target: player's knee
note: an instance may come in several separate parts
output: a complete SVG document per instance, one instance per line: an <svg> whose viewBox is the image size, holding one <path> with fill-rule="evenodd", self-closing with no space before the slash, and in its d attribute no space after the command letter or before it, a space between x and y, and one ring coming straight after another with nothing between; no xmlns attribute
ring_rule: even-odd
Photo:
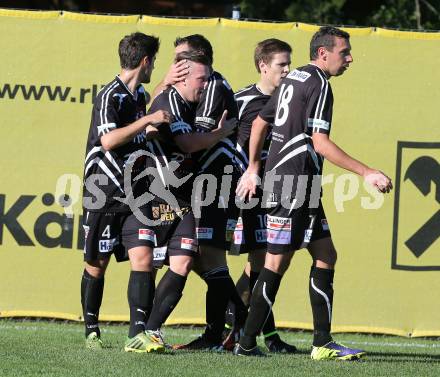
<svg viewBox="0 0 440 377"><path fill-rule="evenodd" d="M290 265L291 260L293 255L293 252L286 253L280 254L272 254L268 252L266 255L264 266L265 268L270 270L278 274L283 275L286 271Z"/></svg>
<svg viewBox="0 0 440 377"><path fill-rule="evenodd" d="M173 272L182 276L187 276L190 272L192 270L193 264L193 258L188 256L177 256L175 257L170 257L170 268Z"/></svg>
<svg viewBox="0 0 440 377"><path fill-rule="evenodd" d="M85 264L85 269L92 277L97 278L102 278L105 274L106 269L108 265L110 259L108 258L102 258L104 259L99 259L92 261L87 261Z"/></svg>
<svg viewBox="0 0 440 377"><path fill-rule="evenodd" d="M151 248L133 248L128 251L131 267L132 270L137 271L151 271L152 269L153 257Z"/></svg>

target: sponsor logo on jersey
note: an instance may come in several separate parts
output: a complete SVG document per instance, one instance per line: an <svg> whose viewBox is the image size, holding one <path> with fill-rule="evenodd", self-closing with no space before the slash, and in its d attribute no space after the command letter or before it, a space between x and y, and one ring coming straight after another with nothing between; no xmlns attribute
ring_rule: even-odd
<svg viewBox="0 0 440 377"><path fill-rule="evenodd" d="M196 123L203 123L211 125L215 125L215 119L208 117L196 117Z"/></svg>
<svg viewBox="0 0 440 377"><path fill-rule="evenodd" d="M267 242L273 244L290 244L291 242L291 234L290 230L288 231L282 231L278 230L268 229L267 232Z"/></svg>
<svg viewBox="0 0 440 377"><path fill-rule="evenodd" d="M162 261L165 259L167 250L167 246L162 246L164 247L158 247L153 249L153 260L158 261Z"/></svg>
<svg viewBox="0 0 440 377"><path fill-rule="evenodd" d="M296 70L291 71L287 76L289 78L297 81L304 82L312 75L309 73L304 71L300 71L295 69Z"/></svg>
<svg viewBox="0 0 440 377"><path fill-rule="evenodd" d="M287 218L272 216L268 216L267 219L267 227L268 229L277 230L291 230L292 220L291 218Z"/></svg>
<svg viewBox="0 0 440 377"><path fill-rule="evenodd" d="M243 231L239 231L235 230L233 234L233 243L236 245L240 245L245 242L244 241Z"/></svg>
<svg viewBox="0 0 440 377"><path fill-rule="evenodd" d="M328 231L329 230L329 226L327 220L328 219L321 219L321 222L322 228L324 231Z"/></svg>
<svg viewBox="0 0 440 377"><path fill-rule="evenodd" d="M140 240L146 240L154 242L154 231L149 229L139 229L138 234L139 241Z"/></svg>
<svg viewBox="0 0 440 377"><path fill-rule="evenodd" d="M182 236L181 241L181 249L189 250L194 252L197 251L197 246L194 239L184 238Z"/></svg>
<svg viewBox="0 0 440 377"><path fill-rule="evenodd" d="M111 239L105 240L99 240L99 252L104 253L106 253L112 251L117 244L117 239L115 238Z"/></svg>
<svg viewBox="0 0 440 377"><path fill-rule="evenodd" d="M225 234L225 238L227 242L231 242L233 239L233 234L237 224L237 220L233 219L228 219L227 221ZM240 217L239 220L241 219Z"/></svg>
<svg viewBox="0 0 440 377"><path fill-rule="evenodd" d="M197 227L196 229L196 233L197 239L212 239L213 237L213 228Z"/></svg>
<svg viewBox="0 0 440 377"><path fill-rule="evenodd" d="M309 118L308 119L308 127L311 128L318 129L315 131L318 131L322 129L328 131L330 128L330 123L326 121L321 119Z"/></svg>
<svg viewBox="0 0 440 377"><path fill-rule="evenodd" d="M265 229L257 229L259 230L255 230L255 239L257 243L266 243L267 241L267 230Z"/></svg>
<svg viewBox="0 0 440 377"><path fill-rule="evenodd" d="M303 242L306 243L310 243L313 232L313 230L311 229L306 229L305 232L305 234Z"/></svg>
<svg viewBox="0 0 440 377"><path fill-rule="evenodd" d="M182 121L178 121L171 124L170 127L172 133L175 133L179 131L183 133L187 133L191 132L191 127L186 123Z"/></svg>

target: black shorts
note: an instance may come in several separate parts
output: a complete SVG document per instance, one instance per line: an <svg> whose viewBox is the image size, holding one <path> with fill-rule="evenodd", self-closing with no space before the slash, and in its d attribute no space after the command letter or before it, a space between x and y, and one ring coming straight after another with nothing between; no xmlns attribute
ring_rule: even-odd
<svg viewBox="0 0 440 377"><path fill-rule="evenodd" d="M155 235L155 242L153 264L154 268L161 268L165 264L169 264L169 256L187 255L193 257L198 256L198 243L195 234L195 219L190 207L182 207L178 213L174 210L166 203L153 201L152 206L153 220L160 220L159 225L153 227Z"/></svg>
<svg viewBox="0 0 440 377"><path fill-rule="evenodd" d="M320 199L318 208L309 208L308 204L291 211L283 206L279 203L269 210L267 218L267 251L272 254L281 254L307 247L311 242L331 236L330 230L327 221Z"/></svg>
<svg viewBox="0 0 440 377"><path fill-rule="evenodd" d="M154 247L154 232L150 227L145 225L140 221L131 213L105 213L84 211L83 220L83 226L85 235L84 258L85 261L91 261L108 257L113 253L118 262L128 260L128 250L135 247L143 246ZM147 215L151 211L148 207L143 214Z"/></svg>
<svg viewBox="0 0 440 377"><path fill-rule="evenodd" d="M267 231L266 227L267 219L267 208L262 207L261 199L263 195L261 189L257 187L257 195L255 196L259 201L255 207L248 209L240 209L240 213L232 237L229 254L234 255L244 254L254 251L266 251L267 247Z"/></svg>
<svg viewBox="0 0 440 377"><path fill-rule="evenodd" d="M213 174L218 180L214 195L214 199L210 204L200 206L198 211L195 207L194 211L196 218L196 235L200 246L209 245L222 250L228 250L230 246L239 214L239 210L235 203L235 192L239 176L238 170L234 169L230 175L232 179L230 183L222 185L223 175L222 176L223 168L216 175L210 171L205 172L202 174ZM207 192L209 186L205 183L203 186L201 197L203 201L206 196L212 194Z"/></svg>

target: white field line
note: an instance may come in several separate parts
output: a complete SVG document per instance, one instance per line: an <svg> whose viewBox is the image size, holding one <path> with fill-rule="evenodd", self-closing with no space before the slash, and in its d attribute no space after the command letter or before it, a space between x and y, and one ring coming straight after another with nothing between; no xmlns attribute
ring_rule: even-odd
<svg viewBox="0 0 440 377"><path fill-rule="evenodd" d="M391 347L419 348L432 349L440 348L440 342L430 344L416 343L382 342L360 341L350 341L344 340L343 343L345 344L365 346L380 347L380 346ZM40 331L44 328L37 326L30 326L8 325L0 324L0 329L26 331ZM68 332L73 333L82 333L85 331L81 328L66 327L68 328L62 328L50 329L53 331L64 333ZM163 331L164 335L178 336L182 335L179 331L165 328ZM312 336L308 338L294 338L293 343L304 343L311 344ZM105 327L100 329L102 333L117 334L120 332L111 328ZM196 337L200 334L195 334L194 337Z"/></svg>

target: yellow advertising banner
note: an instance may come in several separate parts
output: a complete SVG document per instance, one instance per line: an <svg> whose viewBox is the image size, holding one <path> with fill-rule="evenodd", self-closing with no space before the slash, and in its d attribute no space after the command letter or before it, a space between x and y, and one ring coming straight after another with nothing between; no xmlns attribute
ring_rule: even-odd
<svg viewBox="0 0 440 377"><path fill-rule="evenodd" d="M204 34L214 44L214 68L223 74L236 91L258 79L253 60L253 51L258 41L272 37L281 39L293 45L293 67L307 63L309 40L318 27L299 23L266 23L216 19L185 20L136 16L102 16L71 13L0 10L0 47L2 54L0 65L0 145L1 173L0 198L0 317L29 316L81 319L80 282L82 271L81 185L83 161L93 99L101 88L119 72L118 43L124 35L137 31L160 36L161 45L151 83L145 88L150 92L166 73L173 58L173 42L176 37L196 33ZM440 303L435 292L440 292L440 120L438 108L438 84L440 80L440 34L402 32L370 28L352 29L350 33L354 63L344 76L331 80L335 98L332 138L350 154L371 166L382 170L393 178L395 189L389 196L377 195L363 185L362 180L327 163L325 167L324 204L339 257L335 276L334 331L375 332L411 336L440 336ZM308 277L311 260L306 251L298 251L284 279L274 309L277 325L311 330L312 320L308 294ZM102 320L128 320L126 293L129 264L112 262L107 273L101 316ZM205 286L197 276L191 275L182 300L167 323L204 323ZM231 271L236 279L241 273L246 259L242 257L229 257ZM72 204L63 208L59 202L68 194Z"/></svg>

